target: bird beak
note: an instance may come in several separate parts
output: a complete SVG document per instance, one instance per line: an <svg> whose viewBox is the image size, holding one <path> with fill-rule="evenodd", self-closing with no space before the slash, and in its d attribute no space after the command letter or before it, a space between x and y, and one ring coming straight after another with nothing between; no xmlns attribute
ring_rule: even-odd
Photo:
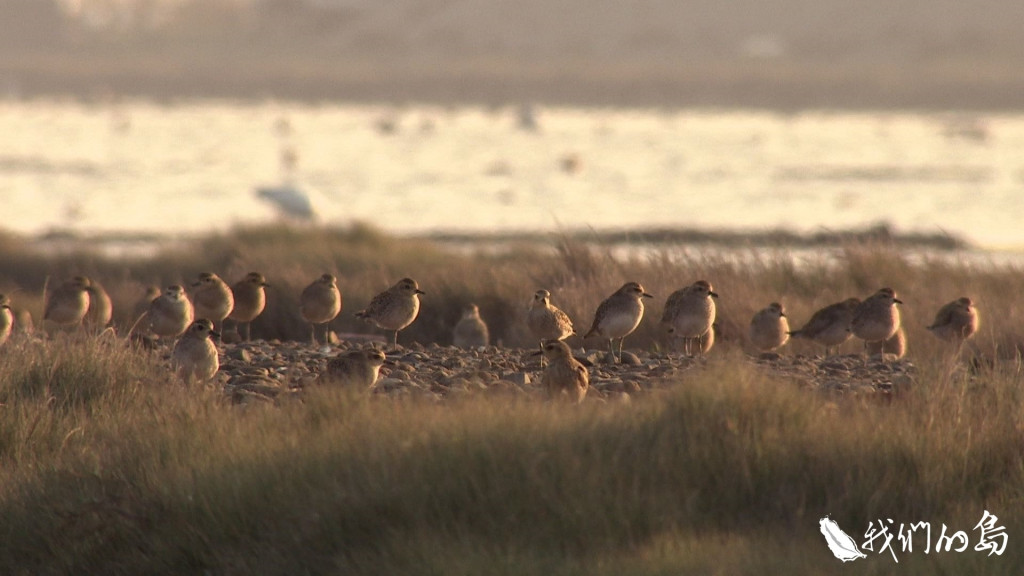
<svg viewBox="0 0 1024 576"><path fill-rule="evenodd" d="M781 312L780 313L780 317L787 317L785 313Z"/></svg>
<svg viewBox="0 0 1024 576"><path fill-rule="evenodd" d="M893 299L894 303L900 304L904 303L902 301L896 298Z"/></svg>
<svg viewBox="0 0 1024 576"><path fill-rule="evenodd" d="M417 294L425 295L427 293L423 291L419 289L418 289L414 292Z"/></svg>
<svg viewBox="0 0 1024 576"><path fill-rule="evenodd" d="M529 354L530 357L542 356L542 352L538 350L536 350Z"/></svg>
<svg viewBox="0 0 1024 576"><path fill-rule="evenodd" d="M218 339L222 336L221 335L218 331L211 330L210 333L211 337Z"/></svg>
<svg viewBox="0 0 1024 576"><path fill-rule="evenodd" d="M709 291L709 295L712 297L717 298L719 297L719 294L713 291Z"/></svg>
<svg viewBox="0 0 1024 576"><path fill-rule="evenodd" d="M654 297L650 294L646 293L642 293L641 296L647 298L652 298Z"/></svg>

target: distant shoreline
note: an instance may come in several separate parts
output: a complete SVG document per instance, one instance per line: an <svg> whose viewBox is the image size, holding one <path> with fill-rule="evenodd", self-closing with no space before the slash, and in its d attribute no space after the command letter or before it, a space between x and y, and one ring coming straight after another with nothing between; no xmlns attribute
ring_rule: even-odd
<svg viewBox="0 0 1024 576"><path fill-rule="evenodd" d="M10 97L67 97L86 100L141 98L159 101L226 98L246 101L275 99L313 103L324 102L503 106L527 103L558 106L668 108L740 108L778 110L784 112L810 109L1017 112L1024 110L1024 76L1017 70L988 70L983 74L969 67L904 69L774 61L749 61L653 63L627 60L606 63L557 61L536 64L492 61L446 62L443 66L405 61L304 63L301 68L284 63L261 63L233 68L229 62L212 61L187 65L145 54L120 58L85 57L78 61L30 54L0 62L0 88Z"/></svg>

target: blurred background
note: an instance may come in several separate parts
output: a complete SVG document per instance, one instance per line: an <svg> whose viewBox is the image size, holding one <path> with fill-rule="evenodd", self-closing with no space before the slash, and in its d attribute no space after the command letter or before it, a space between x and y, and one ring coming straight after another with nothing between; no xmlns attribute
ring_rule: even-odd
<svg viewBox="0 0 1024 576"><path fill-rule="evenodd" d="M1024 211L1024 3L1011 0L865 0L642 0L629 3L605 0L0 0L0 193L8 230L29 235L198 234L284 219L331 224L365 222L394 234L477 234L588 230L818 231L881 227L891 232L952 235L980 249L1020 252L1024 241L1016 216Z"/></svg>

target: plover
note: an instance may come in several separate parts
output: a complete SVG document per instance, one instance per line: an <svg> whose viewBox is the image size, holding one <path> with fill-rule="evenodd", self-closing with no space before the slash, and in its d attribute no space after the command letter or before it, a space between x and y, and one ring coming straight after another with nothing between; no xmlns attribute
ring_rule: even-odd
<svg viewBox="0 0 1024 576"><path fill-rule="evenodd" d="M342 308L342 296L337 286L336 279L333 275L325 273L303 290L300 297L300 312L304 319L311 324L311 340L313 344L317 344L316 333L316 325L325 324L324 343L328 343L329 324L340 312Z"/></svg>
<svg viewBox="0 0 1024 576"><path fill-rule="evenodd" d="M453 330L453 343L456 347L463 348L476 348L487 346L489 341L489 331L487 325L480 316L478 305L470 303L464 310L462 316L456 325Z"/></svg>
<svg viewBox="0 0 1024 576"><path fill-rule="evenodd" d="M714 300L718 295L707 281L699 280L693 284L673 292L667 299L660 323L671 337L683 338L685 354L691 355L703 349L703 339L711 329L716 317L716 306Z"/></svg>
<svg viewBox="0 0 1024 576"><path fill-rule="evenodd" d="M618 360L620 360L625 337L635 330L643 317L644 307L642 299L651 297L638 282L627 282L614 293L602 302L596 310L592 326L584 336L585 339L593 335L598 335L608 339L610 352L614 358L615 354L613 343L615 338L620 338Z"/></svg>
<svg viewBox="0 0 1024 576"><path fill-rule="evenodd" d="M412 278L403 278L387 290L376 295L365 309L355 313L356 317L373 323L380 328L393 331L392 345L397 347L397 333L412 323L417 317L420 306L419 296L425 294Z"/></svg>
<svg viewBox="0 0 1024 576"><path fill-rule="evenodd" d="M589 376L586 368L572 356L571 350L567 344L559 340L547 340L542 345L542 352L548 364L542 373L542 383L549 397L554 400L567 399L574 403L580 403L584 398L587 392L589 384Z"/></svg>

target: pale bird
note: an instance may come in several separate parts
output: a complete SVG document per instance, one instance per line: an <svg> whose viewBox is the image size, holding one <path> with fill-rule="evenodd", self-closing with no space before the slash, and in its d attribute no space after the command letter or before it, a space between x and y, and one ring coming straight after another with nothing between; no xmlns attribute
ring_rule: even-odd
<svg viewBox="0 0 1024 576"><path fill-rule="evenodd" d="M368 390L374 387L378 379L381 366L385 363L386 357L383 352L375 349L367 349L365 350L351 350L329 360L325 370L319 375L318 380L325 383L335 383L345 386Z"/></svg>
<svg viewBox="0 0 1024 576"><path fill-rule="evenodd" d="M316 325L325 324L324 342L328 343L329 324L341 311L343 302L341 293L337 285L337 280L333 275L325 273L303 290L300 297L300 312L304 319L311 324L311 339L313 344L317 344L316 333Z"/></svg>
<svg viewBox="0 0 1024 576"><path fill-rule="evenodd" d="M710 283L704 280L699 280L693 284L673 292L667 299L660 323L671 337L683 338L685 353L690 355L703 349L703 340L711 330L716 317L716 306L714 300L718 295L713 289Z"/></svg>
<svg viewBox="0 0 1024 576"><path fill-rule="evenodd" d="M218 351L210 336L220 336L214 329L211 320L200 318L192 323L174 346L171 356L171 362L176 372L186 383L199 382L205 382L213 378L219 368Z"/></svg>
<svg viewBox="0 0 1024 576"><path fill-rule="evenodd" d="M756 351L764 353L770 352L784 345L790 337L788 321L781 304L775 302L755 313L751 321L749 329L749 341Z"/></svg>
<svg viewBox="0 0 1024 576"><path fill-rule="evenodd" d="M853 335L865 341L865 343L885 341L894 335L900 327L900 315L896 304L902 304L902 301L897 298L894 290L886 287L879 290L855 308L850 328Z"/></svg>
<svg viewBox="0 0 1024 576"><path fill-rule="evenodd" d="M538 341L542 349L544 340L563 340L576 333L575 332L572 322L567 314L552 304L550 300L551 296L550 292L544 289L539 289L534 293L530 308L527 314L527 324L532 334Z"/></svg>
<svg viewBox="0 0 1024 576"><path fill-rule="evenodd" d="M542 384L550 398L554 400L565 399L578 404L585 398L589 385L589 377L587 369L572 356L571 350L567 344L559 340L549 340L542 343L542 352L547 365L542 374Z"/></svg>
<svg viewBox="0 0 1024 576"><path fill-rule="evenodd" d="M829 356L833 347L838 347L849 339L852 335L850 328L852 322L854 311L861 302L858 298L849 298L841 302L829 305L815 312L807 323L801 328L789 333L793 338L811 340L825 346L825 357Z"/></svg>
<svg viewBox="0 0 1024 576"><path fill-rule="evenodd" d="M88 310L90 301L88 289L91 284L89 278L82 276L77 276L65 282L49 294L44 311L43 320L48 320L60 325L68 326L81 324Z"/></svg>
<svg viewBox="0 0 1024 576"><path fill-rule="evenodd" d="M193 290L192 300L195 317L209 319L215 327L230 315L234 306L234 297L231 289L216 273L204 272L199 274L197 280L192 284Z"/></svg>
<svg viewBox="0 0 1024 576"><path fill-rule="evenodd" d="M901 327L895 334L885 341L877 342L879 341L866 343L866 351L869 356L881 354L891 355L898 359L903 358L906 353L907 342L904 329Z"/></svg>
<svg viewBox="0 0 1024 576"><path fill-rule="evenodd" d="M0 293L0 345L6 342L9 338L12 332L14 321L14 317L11 308L11 302L9 297Z"/></svg>
<svg viewBox="0 0 1024 576"><path fill-rule="evenodd" d="M100 284L92 280L86 290L89 295L89 305L84 319L84 323L93 330L100 331L110 324L113 316L113 305L110 296Z"/></svg>
<svg viewBox="0 0 1024 576"><path fill-rule="evenodd" d="M240 325L245 324L244 340L248 341L250 337L251 322L263 312L266 304L265 288L269 286L264 276L255 272L250 272L242 279L232 285L231 289L234 300L234 306L228 317Z"/></svg>
<svg viewBox="0 0 1024 576"><path fill-rule="evenodd" d="M166 288L163 293L152 301L146 314L148 320L147 324L150 331L160 338L174 338L185 332L194 319L193 307L186 295L183 287L179 285L171 285Z"/></svg>
<svg viewBox="0 0 1024 576"><path fill-rule="evenodd" d="M638 282L627 282L599 305L596 311L592 325L583 338L587 338L593 335L598 335L608 339L610 352L614 358L615 354L613 343L615 338L620 338L618 359L620 360L625 337L635 330L643 317L644 307L642 299L651 297Z"/></svg>
<svg viewBox="0 0 1024 576"><path fill-rule="evenodd" d="M941 307L936 315L933 324L926 328L938 338L951 343L960 344L973 336L977 332L979 324L979 317L971 299L967 297L961 297Z"/></svg>
<svg viewBox="0 0 1024 576"><path fill-rule="evenodd" d="M489 331L487 325L480 316L478 305L470 303L465 309L459 321L455 326L453 330L453 343L456 347L463 348L476 348L487 346L489 342Z"/></svg>
<svg viewBox="0 0 1024 576"><path fill-rule="evenodd" d="M392 345L397 347L398 332L412 323L418 315L420 304L419 296L425 294L412 278L403 278L387 290L375 296L364 310L357 312L354 316L373 323L380 328L393 331Z"/></svg>

